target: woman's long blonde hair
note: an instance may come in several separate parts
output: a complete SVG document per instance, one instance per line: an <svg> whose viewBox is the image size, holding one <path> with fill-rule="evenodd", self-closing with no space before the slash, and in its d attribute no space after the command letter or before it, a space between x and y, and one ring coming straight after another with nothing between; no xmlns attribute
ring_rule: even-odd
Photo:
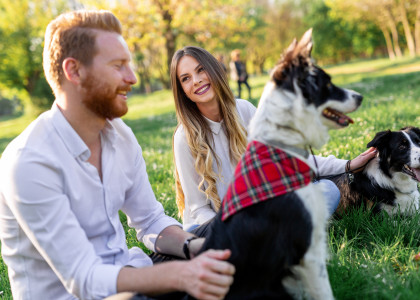
<svg viewBox="0 0 420 300"><path fill-rule="evenodd" d="M230 157L231 163L236 164L245 150L247 144L246 131L240 120L236 107L236 101L232 92L229 86L227 76L220 63L207 51L201 48L192 46L188 46L177 51L173 56L170 71L172 87L175 102L176 114L178 122L177 128L182 124L192 156L195 161L195 170L202 179L198 187L201 192L205 182L207 186L204 191L208 199L211 199L217 212L220 208L221 200L217 194L216 180L221 176L212 169L213 159L220 168L220 162L213 148L213 138L211 130L207 122L200 112L196 104L187 97L177 76L177 67L181 58L186 55L193 57L202 65L208 76L216 95L220 110L220 114L224 124L224 128L229 144ZM174 158L175 170L176 200L180 218L182 218L185 207L185 202L183 190L180 182L176 164Z"/></svg>

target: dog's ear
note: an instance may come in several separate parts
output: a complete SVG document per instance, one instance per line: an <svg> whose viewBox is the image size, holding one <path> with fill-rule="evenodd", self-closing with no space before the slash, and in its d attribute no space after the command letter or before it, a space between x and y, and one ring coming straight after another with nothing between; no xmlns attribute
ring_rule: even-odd
<svg viewBox="0 0 420 300"><path fill-rule="evenodd" d="M415 134L416 132L417 136L419 136L420 138L420 128L414 127L411 128L411 129Z"/></svg>
<svg viewBox="0 0 420 300"><path fill-rule="evenodd" d="M389 154L389 149L388 144L389 146L391 135L391 131L389 130L385 130L387 131L378 132L375 136L373 140L367 144L367 148L374 147L378 150L379 154L379 165L380 169L384 172L384 174L391 178L392 176L389 171L389 167L387 161Z"/></svg>
<svg viewBox="0 0 420 300"><path fill-rule="evenodd" d="M282 80L283 78L283 73L285 69L289 67L292 62L294 58L294 55L297 44L297 42L296 37L289 46L284 52L280 60L273 71L271 76L278 85Z"/></svg>
<svg viewBox="0 0 420 300"><path fill-rule="evenodd" d="M389 130L385 130L387 131L382 131L377 133L373 139L373 140L371 141L367 144L367 148L373 147L378 148L383 148L383 146L389 143L389 140L391 136L391 131Z"/></svg>
<svg viewBox="0 0 420 300"><path fill-rule="evenodd" d="M295 38L283 54L280 61L276 66L272 73L272 78L278 83L282 81L283 77L283 72L289 67L294 64L297 65L299 64L300 58L310 61L310 57L312 49L312 27L306 31L298 43Z"/></svg>
<svg viewBox="0 0 420 300"><path fill-rule="evenodd" d="M312 28L311 28L305 32L298 44L297 49L299 49L299 54L303 57L308 58L311 56L312 46L313 48L312 35Z"/></svg>
<svg viewBox="0 0 420 300"><path fill-rule="evenodd" d="M407 126L402 128L399 130L404 131L410 131L414 132L420 139L420 128L419 128L412 126Z"/></svg>

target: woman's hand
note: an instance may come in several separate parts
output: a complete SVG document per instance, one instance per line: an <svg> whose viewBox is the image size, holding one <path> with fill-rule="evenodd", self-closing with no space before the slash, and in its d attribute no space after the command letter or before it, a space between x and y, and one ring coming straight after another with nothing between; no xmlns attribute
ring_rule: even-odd
<svg viewBox="0 0 420 300"><path fill-rule="evenodd" d="M350 161L349 169L348 171L355 173L356 173L363 170L367 163L376 156L377 152L376 148L373 147L369 148L369 149Z"/></svg>

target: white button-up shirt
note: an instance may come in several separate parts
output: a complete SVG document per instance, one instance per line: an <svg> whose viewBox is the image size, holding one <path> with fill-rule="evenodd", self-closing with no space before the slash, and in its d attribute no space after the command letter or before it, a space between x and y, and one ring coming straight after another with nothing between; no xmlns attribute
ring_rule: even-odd
<svg viewBox="0 0 420 300"><path fill-rule="evenodd" d="M155 239L164 228L171 225L181 226L177 221L165 215L162 205L156 200L149 182L141 149L132 131L119 119L109 121L101 134L103 178L101 182L96 168L87 161L90 156L89 149L54 104L51 110L44 113L7 147L0 161L0 228L2 255L7 266L14 299L100 299L115 293L118 273L123 266L143 267L152 265L151 259L138 247L127 249L124 230L119 219L118 211L122 210L127 216L129 225L136 229L138 239L144 242L147 247L154 250Z"/></svg>

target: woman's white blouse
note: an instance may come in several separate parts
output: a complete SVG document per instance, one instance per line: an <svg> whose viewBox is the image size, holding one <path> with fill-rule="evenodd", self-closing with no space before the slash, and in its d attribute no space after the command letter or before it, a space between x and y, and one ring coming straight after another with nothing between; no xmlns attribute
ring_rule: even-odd
<svg viewBox="0 0 420 300"><path fill-rule="evenodd" d="M183 225L184 229L188 229L191 225L204 223L216 215L212 199L207 199L204 190L200 191L198 187L201 180L194 167L194 161L186 139L184 129L181 124L175 133L174 140L174 154L178 172L185 197L185 208L183 216ZM229 156L229 144L223 127L223 120L220 122L215 122L206 118L212 131L214 144L213 148L220 161L220 169L219 171L215 159L213 162L213 168L217 174L221 174L216 183L219 197L222 199L227 189L234 172L236 165L232 165ZM244 128L246 129L256 109L250 102L241 99L237 99L237 109ZM204 187L208 186L205 182Z"/></svg>

